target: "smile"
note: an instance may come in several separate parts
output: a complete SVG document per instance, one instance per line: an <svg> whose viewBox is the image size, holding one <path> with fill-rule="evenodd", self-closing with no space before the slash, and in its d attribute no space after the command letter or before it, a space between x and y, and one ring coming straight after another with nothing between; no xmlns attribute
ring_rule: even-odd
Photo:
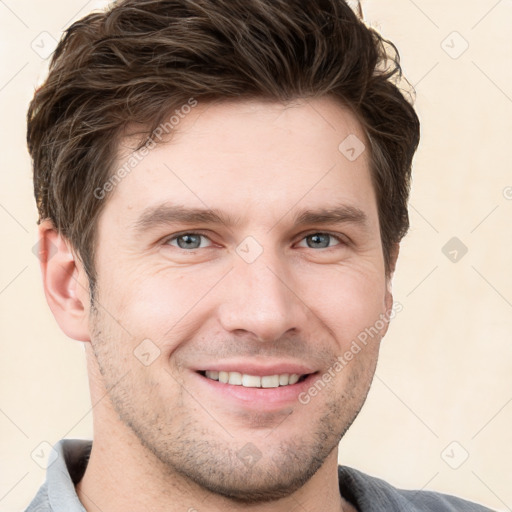
<svg viewBox="0 0 512 512"><path fill-rule="evenodd" d="M295 384L305 379L308 375L288 374L289 373L270 375L260 376L245 374L239 372L213 371L207 370L200 373L207 378L221 383L228 384L250 388L274 388L294 385Z"/></svg>

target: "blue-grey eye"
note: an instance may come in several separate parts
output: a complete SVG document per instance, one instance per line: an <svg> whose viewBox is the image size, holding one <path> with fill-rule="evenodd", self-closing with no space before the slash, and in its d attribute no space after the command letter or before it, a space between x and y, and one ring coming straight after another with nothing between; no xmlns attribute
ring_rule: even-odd
<svg viewBox="0 0 512 512"><path fill-rule="evenodd" d="M202 244L202 240L208 241L207 237L203 235L195 233L185 233L174 237L166 242L170 245L176 246L182 249L188 250L192 250L208 246L207 244Z"/></svg>
<svg viewBox="0 0 512 512"><path fill-rule="evenodd" d="M315 233L305 236L303 240L307 240L307 247L312 248L326 248L330 247L330 242L333 240L338 243L332 245L336 245L339 243L334 236L327 233Z"/></svg>

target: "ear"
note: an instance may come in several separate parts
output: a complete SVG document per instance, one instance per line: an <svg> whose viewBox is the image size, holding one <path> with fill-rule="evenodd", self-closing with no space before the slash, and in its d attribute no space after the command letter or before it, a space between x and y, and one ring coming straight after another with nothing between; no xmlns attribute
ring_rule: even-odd
<svg viewBox="0 0 512 512"><path fill-rule="evenodd" d="M390 250L389 261L389 271L386 276L385 306L386 312L388 319L392 312L393 308L392 281L393 276L395 269L400 247L398 243L392 245ZM389 325L389 319L386 323L382 336L386 335Z"/></svg>
<svg viewBox="0 0 512 512"><path fill-rule="evenodd" d="M395 270L398 257L399 253L400 245L399 243L395 243L391 245L389 252L389 271L387 275L387 280L388 288L390 288L392 278Z"/></svg>
<svg viewBox="0 0 512 512"><path fill-rule="evenodd" d="M71 338L80 341L90 341L88 322L90 297L89 290L89 283L82 264L72 251L69 241L57 232L51 221L45 220L38 227L39 242L38 247L39 257L45 295L49 306L57 322L64 333Z"/></svg>

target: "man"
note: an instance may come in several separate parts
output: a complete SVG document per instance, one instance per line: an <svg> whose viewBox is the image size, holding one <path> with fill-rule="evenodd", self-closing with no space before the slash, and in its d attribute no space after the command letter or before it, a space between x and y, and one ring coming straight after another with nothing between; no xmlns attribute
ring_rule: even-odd
<svg viewBox="0 0 512 512"><path fill-rule="evenodd" d="M382 481L337 464L337 445L364 403L374 373L380 344L394 310L391 286L400 241L408 229L407 203L412 159L420 136L416 113L393 82L400 74L398 55L341 0L163 0L128 0L115 3L108 12L91 14L70 27L55 52L47 81L36 93L28 113L28 143L34 164L34 187L40 215L41 263L45 293L51 310L65 334L85 343L94 418L94 441L63 440L55 447L59 456L27 511L264 511L482 511L487 509L460 499L429 492L400 491Z"/></svg>

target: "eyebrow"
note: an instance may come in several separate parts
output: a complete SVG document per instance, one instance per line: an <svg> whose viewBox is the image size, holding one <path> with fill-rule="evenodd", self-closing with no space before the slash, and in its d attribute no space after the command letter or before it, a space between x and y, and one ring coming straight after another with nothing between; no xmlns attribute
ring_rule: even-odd
<svg viewBox="0 0 512 512"><path fill-rule="evenodd" d="M232 216L218 209L198 208L190 208L178 205L172 205L168 203L164 203L146 209L134 223L133 229L137 235L157 227L178 223L193 225L198 224L223 225L228 227L235 226L238 222ZM359 208L347 205L342 205L336 207L322 208L313 210L309 209L302 209L294 214L292 222L296 226L301 226L309 224L330 224L349 223L367 227L368 221L367 215Z"/></svg>
<svg viewBox="0 0 512 512"><path fill-rule="evenodd" d="M367 215L360 209L354 206L342 205L342 206L330 208L323 208L315 210L311 210L305 209L301 210L295 214L293 222L297 225L316 224L350 223L366 227L368 223Z"/></svg>
<svg viewBox="0 0 512 512"><path fill-rule="evenodd" d="M233 225L237 223L228 215L218 210L203 208L188 208L178 205L172 205L166 203L145 209L133 226L135 232L140 233L162 225L168 225L174 223L192 224Z"/></svg>

